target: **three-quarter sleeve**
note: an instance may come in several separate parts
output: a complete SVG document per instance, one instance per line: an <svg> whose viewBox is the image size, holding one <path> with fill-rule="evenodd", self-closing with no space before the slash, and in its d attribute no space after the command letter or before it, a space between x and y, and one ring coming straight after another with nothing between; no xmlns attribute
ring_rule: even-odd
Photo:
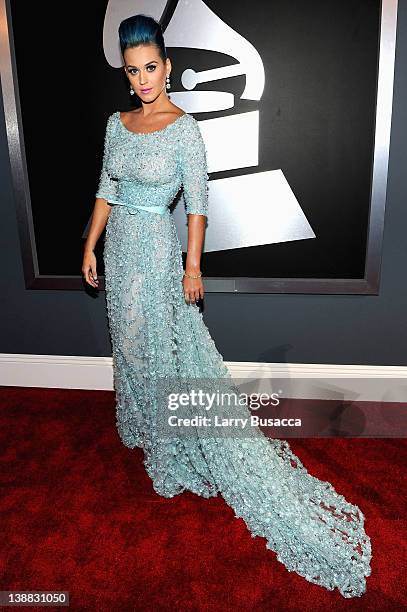
<svg viewBox="0 0 407 612"><path fill-rule="evenodd" d="M192 117L183 128L183 136L180 141L180 151L179 155L180 161L181 178L183 187L183 197L185 204L186 214L195 214L208 216L208 196L209 192L207 166L207 154L203 138L197 121Z"/></svg>
<svg viewBox="0 0 407 612"><path fill-rule="evenodd" d="M96 194L96 198L103 198L109 202L115 202L117 199L117 182L110 176L107 168L109 156L111 151L111 140L113 125L113 120L114 116L112 113L107 120L104 141L104 148L102 166L100 174L98 186Z"/></svg>

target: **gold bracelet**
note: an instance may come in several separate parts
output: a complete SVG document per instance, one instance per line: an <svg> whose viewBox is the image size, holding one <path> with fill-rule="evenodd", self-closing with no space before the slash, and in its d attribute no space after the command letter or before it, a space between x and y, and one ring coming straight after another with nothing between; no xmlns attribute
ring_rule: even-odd
<svg viewBox="0 0 407 612"><path fill-rule="evenodd" d="M184 276L188 277L189 278L196 279L201 277L202 276L202 272L201 272L196 276L191 275L187 274L184 270Z"/></svg>

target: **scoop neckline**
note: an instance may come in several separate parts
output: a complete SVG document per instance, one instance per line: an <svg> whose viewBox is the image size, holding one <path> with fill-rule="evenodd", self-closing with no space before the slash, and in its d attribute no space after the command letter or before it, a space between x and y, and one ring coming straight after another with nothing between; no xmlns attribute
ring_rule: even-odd
<svg viewBox="0 0 407 612"><path fill-rule="evenodd" d="M120 124L125 131L135 136L139 136L143 137L163 132L176 123L181 119L189 114L185 112L181 115L176 118L176 119L160 129L149 132L135 132L127 128L124 124L121 118L120 113L122 111L117 111L117 117Z"/></svg>

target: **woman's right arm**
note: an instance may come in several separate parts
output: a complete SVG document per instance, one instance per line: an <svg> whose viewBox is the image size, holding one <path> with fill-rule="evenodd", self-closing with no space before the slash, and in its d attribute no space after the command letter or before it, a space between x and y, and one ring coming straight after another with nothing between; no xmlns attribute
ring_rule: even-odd
<svg viewBox="0 0 407 612"><path fill-rule="evenodd" d="M84 251L82 268L82 272L87 283L96 288L98 287L97 272L96 267L97 263L94 251L97 242L105 227L112 208L108 202L115 201L116 195L116 187L117 183L111 179L107 169L107 164L111 146L111 140L114 117L114 113L108 117L105 132L102 166L98 186L94 208L92 215L90 228L88 236L84 246Z"/></svg>
<svg viewBox="0 0 407 612"><path fill-rule="evenodd" d="M84 245L84 251L82 269L82 273L87 283L96 288L98 287L97 270L97 264L94 250L98 240L104 229L111 211L111 207L104 198L96 198L94 209L92 215L91 223L89 233Z"/></svg>

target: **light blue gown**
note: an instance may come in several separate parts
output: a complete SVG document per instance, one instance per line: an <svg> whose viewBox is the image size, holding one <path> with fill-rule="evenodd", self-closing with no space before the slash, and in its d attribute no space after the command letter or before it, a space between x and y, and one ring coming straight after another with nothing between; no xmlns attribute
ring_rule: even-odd
<svg viewBox="0 0 407 612"><path fill-rule="evenodd" d="M250 436L244 437L221 432L216 436L205 433L201 427L190 428L188 436L161 436L158 420L164 417L156 384L161 379L180 381L184 379L227 380L231 377L195 303L189 304L184 299L182 281L183 272L182 251L170 207L181 187L187 213L208 215L208 182L206 150L198 123L192 115L184 114L161 130L144 134L132 132L125 127L118 111L110 114L106 126L103 163L96 197L103 198L113 206L107 223L104 246L105 284L108 318L112 347L117 429L123 444L130 448L141 447L144 451L144 464L157 494L169 498L188 490L207 499L220 493L237 517L242 517L252 535L267 538L266 547L276 552L279 561L309 581L332 591L336 587L345 598L360 596L366 591L366 577L370 575L371 542L364 529L364 516L361 510L335 491L331 484L311 476L285 440L267 438L258 427L252 427ZM247 406L234 407L229 416L250 417Z"/></svg>

